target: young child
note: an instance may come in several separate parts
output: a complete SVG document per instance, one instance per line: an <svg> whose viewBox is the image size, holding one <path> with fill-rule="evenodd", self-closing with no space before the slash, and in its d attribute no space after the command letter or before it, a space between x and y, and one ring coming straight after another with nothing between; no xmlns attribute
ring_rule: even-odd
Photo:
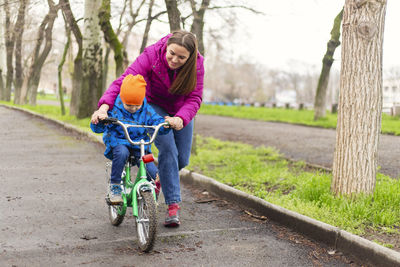
<svg viewBox="0 0 400 267"><path fill-rule="evenodd" d="M147 102L145 98L146 83L143 77L139 75L134 76L130 74L124 78L121 87L120 92L111 111L108 111L108 116L116 118L126 123L131 123L143 125L157 125L165 121L161 116L157 114ZM117 204L122 202L121 191L121 176L126 162L130 155L134 155L136 159L140 159L140 150L139 146L134 146L128 142L121 126L113 124L105 124L101 123L95 124L91 123L91 128L94 133L103 133L103 140L106 147L104 154L108 159L112 160L111 177L109 199L112 204ZM134 141L139 141L140 139L149 140L146 129L142 128L129 128L129 132L130 138ZM155 180L158 175L158 170L152 161L146 164L147 173L149 178ZM164 134L168 133L169 129L164 127L159 130L158 134ZM157 187L156 192L158 193L160 189L160 184L157 180ZM150 146L146 146L145 150L150 152Z"/></svg>

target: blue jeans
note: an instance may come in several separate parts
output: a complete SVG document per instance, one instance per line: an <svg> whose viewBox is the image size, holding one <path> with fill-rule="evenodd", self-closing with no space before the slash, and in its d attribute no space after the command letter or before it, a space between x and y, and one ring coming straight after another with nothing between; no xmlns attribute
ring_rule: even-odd
<svg viewBox="0 0 400 267"><path fill-rule="evenodd" d="M124 145L118 145L112 149L113 157L112 161L111 178L111 183L117 184L121 183L121 176L124 169L125 164L132 154L135 158L135 162L132 162L138 166L139 166L140 151L133 149L129 148ZM146 167L147 177L149 181L155 178L158 171L156 166L155 166L154 162L150 162L145 165ZM135 178L134 176L132 180Z"/></svg>
<svg viewBox="0 0 400 267"><path fill-rule="evenodd" d="M172 130L166 135L158 135L155 141L155 144L159 151L158 160L158 167L161 185L165 200L166 205L182 202L181 201L179 170L188 165L190 156L192 142L193 128L193 120L180 131ZM157 105L151 104L154 110L162 117L169 115L166 111Z"/></svg>

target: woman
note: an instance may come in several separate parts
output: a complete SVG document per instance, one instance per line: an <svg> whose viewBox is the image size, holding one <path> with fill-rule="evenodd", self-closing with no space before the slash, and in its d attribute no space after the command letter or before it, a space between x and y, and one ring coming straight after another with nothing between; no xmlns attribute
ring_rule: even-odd
<svg viewBox="0 0 400 267"><path fill-rule="evenodd" d="M159 151L158 163L159 175L162 189L168 209L164 225L168 227L176 227L180 225L180 208L181 196L180 189L179 170L188 165L192 143L193 127L193 119L201 105L203 88L204 71L203 58L198 51L196 38L192 33L180 30L166 36L154 44L146 48L142 54L127 69L123 75L113 82L98 102L99 109L92 116L92 123L98 124L98 120L107 117L107 111L112 108L120 89L123 78L130 74L134 75L141 74L147 82L146 95L147 100L157 113L169 121L173 130L166 135L158 136L155 143Z"/></svg>

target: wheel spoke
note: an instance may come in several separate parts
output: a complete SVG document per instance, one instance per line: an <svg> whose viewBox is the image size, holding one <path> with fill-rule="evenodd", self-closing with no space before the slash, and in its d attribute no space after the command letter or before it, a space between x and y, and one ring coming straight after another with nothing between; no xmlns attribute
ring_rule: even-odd
<svg viewBox="0 0 400 267"><path fill-rule="evenodd" d="M152 248L156 233L157 221L156 212L156 208L154 198L151 192L141 192L141 196L138 199L138 216L136 221L137 223L137 230L139 242L139 246L142 251L148 251Z"/></svg>

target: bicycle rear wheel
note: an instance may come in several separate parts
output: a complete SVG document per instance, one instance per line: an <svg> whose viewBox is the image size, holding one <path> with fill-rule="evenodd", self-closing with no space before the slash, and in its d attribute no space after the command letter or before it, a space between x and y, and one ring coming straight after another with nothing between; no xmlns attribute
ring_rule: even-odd
<svg viewBox="0 0 400 267"><path fill-rule="evenodd" d="M125 214L121 214L122 208L122 204L120 205L109 205L109 218L112 225L116 226L120 225L123 221Z"/></svg>
<svg viewBox="0 0 400 267"><path fill-rule="evenodd" d="M146 252L150 251L153 247L156 235L157 225L157 213L156 204L155 200L151 191L144 191L140 193L140 197L138 197L138 216L136 219L136 226L137 230L139 247L141 251Z"/></svg>

